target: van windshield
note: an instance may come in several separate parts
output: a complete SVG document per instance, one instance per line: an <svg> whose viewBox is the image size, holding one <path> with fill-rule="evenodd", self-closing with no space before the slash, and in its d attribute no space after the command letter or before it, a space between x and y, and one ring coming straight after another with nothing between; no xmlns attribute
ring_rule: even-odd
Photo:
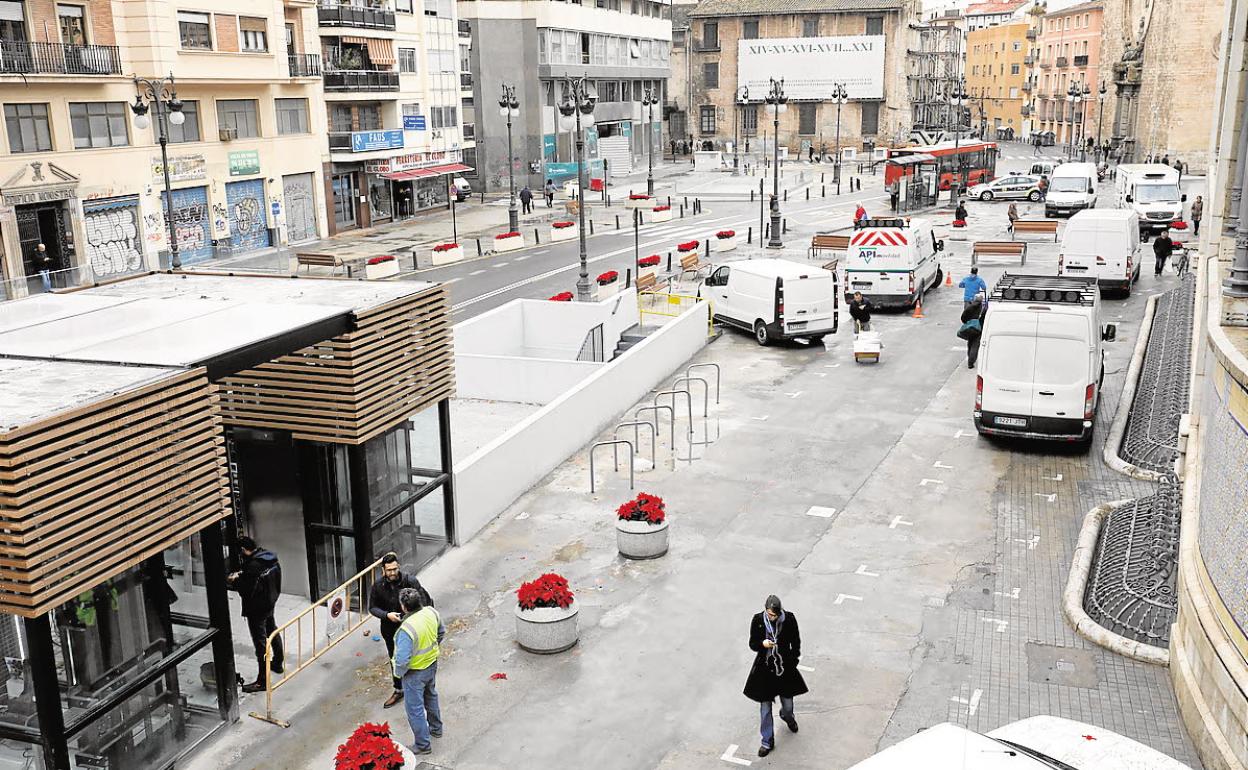
<svg viewBox="0 0 1248 770"><path fill-rule="evenodd" d="M1177 184L1150 184L1146 185L1137 185L1135 192L1135 200L1140 203L1161 202L1177 202L1180 198L1180 192Z"/></svg>
<svg viewBox="0 0 1248 770"><path fill-rule="evenodd" d="M1051 181L1049 192L1064 192L1081 193L1087 191L1088 183L1087 179L1079 177L1054 177Z"/></svg>

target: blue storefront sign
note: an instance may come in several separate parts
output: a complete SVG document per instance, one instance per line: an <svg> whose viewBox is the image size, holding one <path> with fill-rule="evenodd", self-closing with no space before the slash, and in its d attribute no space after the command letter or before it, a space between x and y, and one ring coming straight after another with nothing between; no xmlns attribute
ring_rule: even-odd
<svg viewBox="0 0 1248 770"><path fill-rule="evenodd" d="M553 134L543 134L543 159L552 158L556 156L556 136Z"/></svg>
<svg viewBox="0 0 1248 770"><path fill-rule="evenodd" d="M403 130L385 130L380 131L353 132L351 136L352 146L352 152L364 152L369 151L400 148L404 147Z"/></svg>
<svg viewBox="0 0 1248 770"><path fill-rule="evenodd" d="M403 126L404 130L423 131L427 129L427 125L426 116L420 115L403 115Z"/></svg>
<svg viewBox="0 0 1248 770"><path fill-rule="evenodd" d="M559 184L565 181L576 179L578 166L575 162L546 162L544 176ZM603 178L605 173L603 160L589 160L585 166L586 179Z"/></svg>

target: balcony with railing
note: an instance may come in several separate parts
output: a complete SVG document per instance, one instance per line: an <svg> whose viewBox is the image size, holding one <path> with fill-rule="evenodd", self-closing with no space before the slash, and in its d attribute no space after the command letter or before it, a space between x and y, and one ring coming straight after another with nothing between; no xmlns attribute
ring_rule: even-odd
<svg viewBox="0 0 1248 770"><path fill-rule="evenodd" d="M0 74L61 74L89 76L94 75L121 75L121 64L118 46L98 45L80 45L10 40L0 41Z"/></svg>
<svg viewBox="0 0 1248 770"><path fill-rule="evenodd" d="M1057 68L1066 68L1069 64L1069 58L1065 56L1057 56L1055 63Z"/></svg>
<svg viewBox="0 0 1248 770"><path fill-rule="evenodd" d="M1024 57L1023 62L1024 65L1029 66L1033 65L1035 63L1035 59L1036 58L1029 54Z"/></svg>
<svg viewBox="0 0 1248 770"><path fill-rule="evenodd" d="M457 22L457 28L458 36L467 38L471 36L471 24L469 20L459 19Z"/></svg>
<svg viewBox="0 0 1248 770"><path fill-rule="evenodd" d="M1077 55L1073 57L1073 65L1076 67L1084 67L1088 66L1089 60L1089 55Z"/></svg>
<svg viewBox="0 0 1248 770"><path fill-rule="evenodd" d="M304 77L320 77L322 72L320 56L316 54L290 54L288 58L289 77L295 78Z"/></svg>
<svg viewBox="0 0 1248 770"><path fill-rule="evenodd" d="M327 69L323 75L324 90L328 92L336 92L357 91L366 92L399 91L399 72L391 70L352 69Z"/></svg>
<svg viewBox="0 0 1248 770"><path fill-rule="evenodd" d="M1036 40L1038 37L1038 30L1034 28L1029 28L1025 34L1027 40Z"/></svg>
<svg viewBox="0 0 1248 770"><path fill-rule="evenodd" d="M471 73L460 72L460 84L461 90L470 89L473 87L473 77Z"/></svg>
<svg viewBox="0 0 1248 770"><path fill-rule="evenodd" d="M396 30L395 14L393 8L382 5L367 6L333 2L320 2L317 9L319 25L327 27L346 27L370 29Z"/></svg>
<svg viewBox="0 0 1248 770"><path fill-rule="evenodd" d="M1040 60L1037 65L1042 69L1050 69L1053 65L1052 61L1044 60Z"/></svg>
<svg viewBox="0 0 1248 770"><path fill-rule="evenodd" d="M352 132L348 131L344 132L334 132L332 131L328 133L328 145L331 152L339 151L352 152Z"/></svg>
<svg viewBox="0 0 1248 770"><path fill-rule="evenodd" d="M1029 81L1025 81L1022 85L1022 90L1027 93L1033 92L1033 84Z"/></svg>
<svg viewBox="0 0 1248 770"><path fill-rule="evenodd" d="M466 141L475 141L475 123L462 123L462 138Z"/></svg>

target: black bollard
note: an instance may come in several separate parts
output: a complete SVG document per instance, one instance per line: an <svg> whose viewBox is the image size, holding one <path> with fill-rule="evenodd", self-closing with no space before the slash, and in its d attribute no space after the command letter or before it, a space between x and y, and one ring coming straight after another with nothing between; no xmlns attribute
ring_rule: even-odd
<svg viewBox="0 0 1248 770"><path fill-rule="evenodd" d="M787 187L783 192L783 201L787 202L787 194L788 192Z"/></svg>
<svg viewBox="0 0 1248 770"><path fill-rule="evenodd" d="M684 205L679 206L679 217L683 219L685 215L684 210Z"/></svg>
<svg viewBox="0 0 1248 770"><path fill-rule="evenodd" d="M810 198L810 190L808 186L806 189L806 197L805 195L807 202Z"/></svg>
<svg viewBox="0 0 1248 770"><path fill-rule="evenodd" d="M478 255L478 257L482 256L482 250L481 243L479 238L476 239L476 244Z"/></svg>
<svg viewBox="0 0 1248 770"><path fill-rule="evenodd" d="M615 226L618 231L620 228L619 214L615 215Z"/></svg>
<svg viewBox="0 0 1248 770"><path fill-rule="evenodd" d="M754 192L751 188L750 195L750 202L752 203L754 200Z"/></svg>
<svg viewBox="0 0 1248 770"><path fill-rule="evenodd" d="M535 227L534 229L535 239L535 244L540 246L540 236L539 229Z"/></svg>
<svg viewBox="0 0 1248 770"><path fill-rule="evenodd" d="M670 273L672 270L672 253L669 251L667 254L667 263L666 272Z"/></svg>
<svg viewBox="0 0 1248 770"><path fill-rule="evenodd" d="M589 223L590 235L594 235L594 220L590 219L588 223Z"/></svg>
<svg viewBox="0 0 1248 770"><path fill-rule="evenodd" d="M821 185L821 197L827 198L826 197L826 185Z"/></svg>
<svg viewBox="0 0 1248 770"><path fill-rule="evenodd" d="M782 221L783 226L782 227L782 234L787 234L787 218L784 218Z"/></svg>

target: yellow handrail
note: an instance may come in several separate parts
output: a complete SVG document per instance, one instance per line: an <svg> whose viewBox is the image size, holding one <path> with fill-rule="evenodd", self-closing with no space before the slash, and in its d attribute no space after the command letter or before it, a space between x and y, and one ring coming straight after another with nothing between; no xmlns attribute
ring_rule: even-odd
<svg viewBox="0 0 1248 770"><path fill-rule="evenodd" d="M330 649L348 637L372 617L368 611L368 593L381 572L382 559L379 559L276 628L266 639L264 668L265 672L265 710L263 714L255 711L249 712L249 716L286 728L291 722L274 717L272 703L274 691L310 665ZM322 641L317 631L317 611L337 597L343 600L346 623L341 632ZM281 635L283 643L286 672L282 679L273 682L271 666L273 640ZM296 630L295 668L290 669L290 652L285 632L293 626ZM304 619L311 615L310 629L311 651L305 661L304 654ZM353 609L353 597L358 600L358 610Z"/></svg>

